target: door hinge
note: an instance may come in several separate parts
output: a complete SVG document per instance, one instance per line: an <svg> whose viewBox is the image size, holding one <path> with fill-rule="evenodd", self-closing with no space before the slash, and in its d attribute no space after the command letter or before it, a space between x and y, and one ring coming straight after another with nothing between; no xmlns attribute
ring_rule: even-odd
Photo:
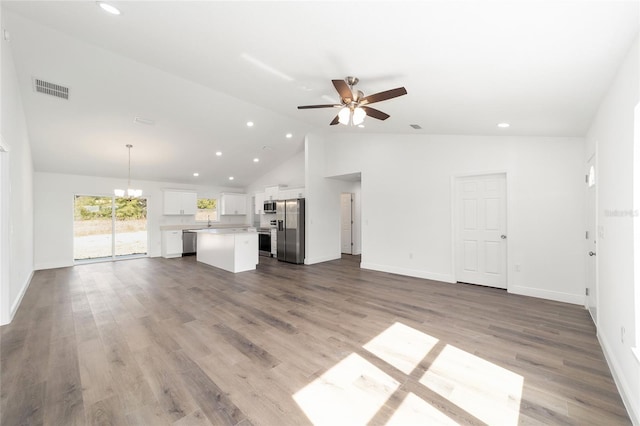
<svg viewBox="0 0 640 426"><path fill-rule="evenodd" d="M585 291L586 296L589 296L589 288L586 288Z"/></svg>
<svg viewBox="0 0 640 426"><path fill-rule="evenodd" d="M589 231L585 231L585 239L589 239Z"/></svg>

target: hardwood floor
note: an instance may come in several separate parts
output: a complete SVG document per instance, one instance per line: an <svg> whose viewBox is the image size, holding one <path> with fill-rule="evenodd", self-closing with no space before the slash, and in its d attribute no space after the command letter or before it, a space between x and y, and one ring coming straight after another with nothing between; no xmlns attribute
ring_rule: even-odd
<svg viewBox="0 0 640 426"><path fill-rule="evenodd" d="M2 425L195 425L402 424L563 424L624 425L631 424L606 364L587 311L577 306L508 294L503 290L458 284L448 284L358 269L359 256L346 256L341 260L310 266L292 265L261 257L258 270L234 275L196 262L194 257L172 259L152 258L86 265L36 272L13 323L1 328L0 420Z"/></svg>

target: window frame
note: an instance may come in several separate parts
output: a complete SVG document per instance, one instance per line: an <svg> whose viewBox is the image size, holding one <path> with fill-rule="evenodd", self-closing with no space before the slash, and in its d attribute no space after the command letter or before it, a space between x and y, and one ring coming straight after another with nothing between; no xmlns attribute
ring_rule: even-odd
<svg viewBox="0 0 640 426"><path fill-rule="evenodd" d="M205 195L197 194L196 199L196 213L194 216L194 221L199 224L208 224L209 222L214 223L221 223L220 216L219 206L220 200L220 195ZM198 215L201 209L200 210L197 206L198 201L202 199L212 200L216 200L216 220L198 219ZM207 210L202 210L205 211Z"/></svg>

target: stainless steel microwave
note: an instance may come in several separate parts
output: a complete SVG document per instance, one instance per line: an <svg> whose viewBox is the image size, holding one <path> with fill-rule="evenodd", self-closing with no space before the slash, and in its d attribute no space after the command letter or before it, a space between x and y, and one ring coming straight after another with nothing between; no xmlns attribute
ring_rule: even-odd
<svg viewBox="0 0 640 426"><path fill-rule="evenodd" d="M265 201L264 204L263 212L266 213L276 213L276 201L270 200L269 201Z"/></svg>

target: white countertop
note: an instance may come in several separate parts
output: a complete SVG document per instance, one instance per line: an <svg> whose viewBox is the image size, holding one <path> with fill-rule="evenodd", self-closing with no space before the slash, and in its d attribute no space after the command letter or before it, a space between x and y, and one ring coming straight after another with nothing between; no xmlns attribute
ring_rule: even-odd
<svg viewBox="0 0 640 426"><path fill-rule="evenodd" d="M178 224L176 225L161 225L159 229L163 231L168 230L198 230L205 229L203 230L216 229L246 229L250 227L250 225L242 224L219 224L213 225L209 227L205 224Z"/></svg>
<svg viewBox="0 0 640 426"><path fill-rule="evenodd" d="M256 228L232 228L220 229L207 228L203 229L188 229L191 231L195 232L199 234L249 234L247 233L253 234L257 234Z"/></svg>

